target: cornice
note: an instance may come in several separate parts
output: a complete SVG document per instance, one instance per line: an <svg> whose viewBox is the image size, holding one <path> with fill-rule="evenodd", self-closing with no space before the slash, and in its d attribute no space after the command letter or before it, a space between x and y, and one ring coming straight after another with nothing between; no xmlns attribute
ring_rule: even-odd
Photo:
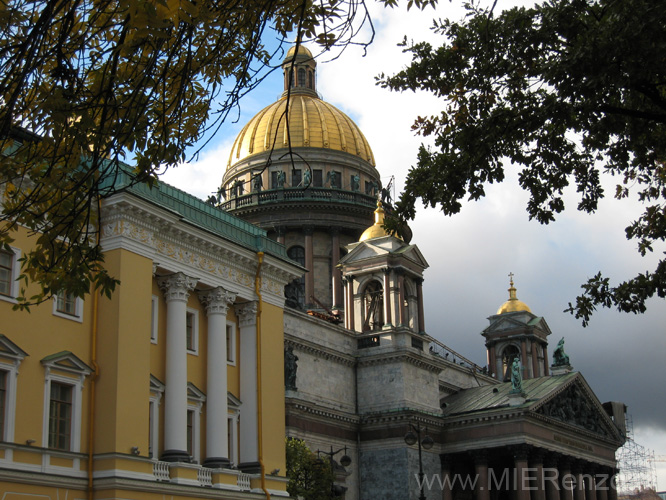
<svg viewBox="0 0 666 500"><path fill-rule="evenodd" d="M215 235L190 223L182 223L180 215L162 207L156 207L139 199L125 195L106 203L103 208L102 245L105 251L121 248L149 258L167 270L200 277L200 283L213 287L220 286L239 293L245 298L255 298L254 285L257 263L256 254L220 236ZM297 276L296 267L267 254L262 267L261 289L265 301L279 307L284 305L284 285Z"/></svg>
<svg viewBox="0 0 666 500"><path fill-rule="evenodd" d="M383 365L384 364L404 362L411 364L419 368L422 368L434 373L441 373L441 367L429 360L412 352L404 351L392 351L385 353L379 353L370 357L363 357L358 360L359 367Z"/></svg>
<svg viewBox="0 0 666 500"><path fill-rule="evenodd" d="M356 415L348 414L313 405L298 399L287 397L285 398L287 414L294 414L295 412L307 414L328 420L334 420L348 424L357 425L360 421L360 417Z"/></svg>
<svg viewBox="0 0 666 500"><path fill-rule="evenodd" d="M290 346L297 350L310 354L314 356L328 360L347 366L353 366L356 362L356 358L351 355L344 355L332 349L323 347L313 342L308 341L285 332L285 345Z"/></svg>

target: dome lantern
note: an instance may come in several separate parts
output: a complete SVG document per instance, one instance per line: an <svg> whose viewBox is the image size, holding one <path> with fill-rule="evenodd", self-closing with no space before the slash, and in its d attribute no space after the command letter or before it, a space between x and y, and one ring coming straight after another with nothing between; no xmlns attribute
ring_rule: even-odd
<svg viewBox="0 0 666 500"><path fill-rule="evenodd" d="M284 79L284 91L282 97L285 97L291 88L291 93L308 94L316 96L316 62L310 50L299 43L291 47L282 63Z"/></svg>
<svg viewBox="0 0 666 500"><path fill-rule="evenodd" d="M509 299L498 309L497 314L503 314L505 313L522 311L531 312L530 308L523 302L517 299L516 294L516 289L514 286L513 277L513 273L509 273L510 278Z"/></svg>

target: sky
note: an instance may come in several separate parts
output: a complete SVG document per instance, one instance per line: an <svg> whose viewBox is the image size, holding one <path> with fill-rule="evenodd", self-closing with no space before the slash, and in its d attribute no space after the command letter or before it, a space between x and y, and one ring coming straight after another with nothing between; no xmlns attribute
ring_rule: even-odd
<svg viewBox="0 0 666 500"><path fill-rule="evenodd" d="M508 297L509 273L513 273L518 298L527 304L535 315L544 317L551 330L549 353L563 336L573 369L581 372L601 401L624 401L633 420L635 441L660 455L665 462L657 462L658 490L666 490L666 362L666 300L650 299L645 315L632 315L606 310L596 312L587 328L564 310L580 291L580 285L601 270L614 283L653 269L664 246L655 246L655 254L642 258L636 250L636 243L625 240L624 229L643 210L638 201L605 198L594 215L577 213L575 188L566 194L565 203L569 209L558 216L557 221L546 226L530 220L526 211L527 195L517 184L518 167L507 166L505 182L487 188L484 200L464 203L461 212L449 218L436 209L419 208L412 224L413 240L430 264L424 275L425 319L427 333L483 367L487 362L482 330L489 324L488 319ZM397 45L402 39L437 41L437 36L429 31L433 18L462 18L461 0L441 0L437 10L407 11L404 7L389 9L369 3L376 36L365 57L360 47L351 47L334 61L318 58L318 90L324 99L353 118L371 145L384 186L393 177L399 195L408 169L416 163L416 155L423 138L414 136L410 128L416 116L436 113L443 109L442 101L423 93L394 93L376 86L374 77L383 72L390 75L402 69L410 60ZM253 115L276 100L283 89L280 70L242 101L239 122L225 124L195 162L167 171L162 180L204 199L219 187L234 137ZM604 179L607 191L613 193L616 179ZM497 7L507 7L516 1L500 0Z"/></svg>

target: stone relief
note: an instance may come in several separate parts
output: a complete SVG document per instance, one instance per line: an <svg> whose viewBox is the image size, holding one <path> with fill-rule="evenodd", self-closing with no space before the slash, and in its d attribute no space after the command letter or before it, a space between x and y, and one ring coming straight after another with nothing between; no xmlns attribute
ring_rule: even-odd
<svg viewBox="0 0 666 500"><path fill-rule="evenodd" d="M547 402L538 409L536 413L570 424L574 425L604 436L609 436L608 431L604 427L600 416L580 387L573 384L553 399Z"/></svg>

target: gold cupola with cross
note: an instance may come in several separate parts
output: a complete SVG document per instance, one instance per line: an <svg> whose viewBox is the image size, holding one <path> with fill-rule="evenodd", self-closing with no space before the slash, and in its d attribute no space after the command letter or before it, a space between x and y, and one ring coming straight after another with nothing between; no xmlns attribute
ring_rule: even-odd
<svg viewBox="0 0 666 500"><path fill-rule="evenodd" d="M486 340L487 355L489 372L500 381L510 380L510 367L516 357L520 358L523 369L523 378L528 379L548 375L548 366L547 337L551 332L544 318L534 315L526 303L517 298L517 290L514 284L513 273L510 274L509 298L498 308L497 313L489 317L490 324L482 333Z"/></svg>

